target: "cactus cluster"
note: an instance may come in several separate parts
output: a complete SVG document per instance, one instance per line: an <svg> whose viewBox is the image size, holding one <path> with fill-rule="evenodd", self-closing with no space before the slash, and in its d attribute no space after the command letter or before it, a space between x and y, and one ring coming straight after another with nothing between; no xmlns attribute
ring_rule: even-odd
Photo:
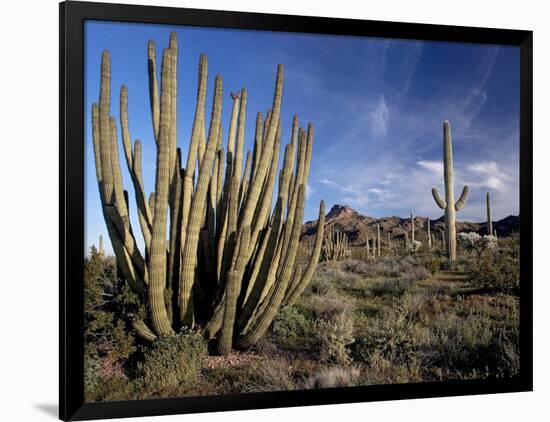
<svg viewBox="0 0 550 422"><path fill-rule="evenodd" d="M281 140L280 114L283 86L283 66L278 66L272 107L265 117L257 113L253 152L244 153L244 140L247 105L247 89L232 95L232 108L226 148L223 147L222 120L223 85L221 75L215 78L212 109L207 131L205 111L209 60L203 54L199 61L197 99L186 161L177 145L178 44L175 33L170 33L169 45L162 53L160 80L157 80L157 60L155 43L149 40L147 52L150 103L154 141L156 145L155 191L147 196L142 173L142 148L139 139L132 144L128 111L129 91L124 85L120 90L120 131L124 156L133 187L139 224L145 242L144 251L139 249L129 215L129 198L124 188L120 162L116 120L111 114L111 63L109 51L102 54L99 103L92 105L93 144L97 179L105 223L122 275L146 306L148 311L145 320L132 315L135 332L146 340L172 335L183 326L200 328L208 339L216 339L216 351L225 355L234 347L249 347L263 336L281 305L294 302L310 281L321 253L324 223L324 203L320 204L318 229L310 258L305 268L295 265L313 146L313 125L301 129L295 116L293 121L291 140L285 147L282 167L277 178ZM278 188L274 207L272 203L277 180Z"/></svg>
<svg viewBox="0 0 550 422"><path fill-rule="evenodd" d="M340 231L333 226L328 229L322 247L322 257L324 261L335 261L340 260L350 255L350 251L348 248L349 241L347 236L344 232Z"/></svg>
<svg viewBox="0 0 550 422"><path fill-rule="evenodd" d="M464 186L462 193L458 200L455 203L454 186L454 180L453 157L450 122L445 121L443 125L443 155L444 173L445 199L441 198L436 188L432 188L432 194L436 203L441 209L445 210L446 240L446 253L449 260L452 261L456 260L456 212L463 208L466 202L469 190L468 184Z"/></svg>

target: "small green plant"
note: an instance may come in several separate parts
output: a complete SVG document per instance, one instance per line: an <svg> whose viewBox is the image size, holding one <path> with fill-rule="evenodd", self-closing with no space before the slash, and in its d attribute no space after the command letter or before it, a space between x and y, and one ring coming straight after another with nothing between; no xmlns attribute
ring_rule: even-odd
<svg viewBox="0 0 550 422"><path fill-rule="evenodd" d="M313 326L313 321L309 319L295 306L284 306L275 318L273 324L272 332L275 340L278 344L291 349L301 349L308 346L308 342L307 339L311 337L311 333Z"/></svg>
<svg viewBox="0 0 550 422"><path fill-rule="evenodd" d="M150 350L145 353L144 361L138 364L139 381L150 395L188 389L197 383L200 371L204 364L207 354L207 348L205 340L198 333L183 333L160 339L153 343Z"/></svg>
<svg viewBox="0 0 550 422"><path fill-rule="evenodd" d="M484 256L473 265L469 267L468 273L471 280L475 283L483 288L508 293L517 294L519 291L519 260L502 251L497 254Z"/></svg>
<svg viewBox="0 0 550 422"><path fill-rule="evenodd" d="M322 361L340 364L348 364L351 360L350 353L348 346L354 342L353 332L354 326L353 316L348 313L344 312L335 316L328 321L321 319L317 321L317 328L319 340L320 357Z"/></svg>

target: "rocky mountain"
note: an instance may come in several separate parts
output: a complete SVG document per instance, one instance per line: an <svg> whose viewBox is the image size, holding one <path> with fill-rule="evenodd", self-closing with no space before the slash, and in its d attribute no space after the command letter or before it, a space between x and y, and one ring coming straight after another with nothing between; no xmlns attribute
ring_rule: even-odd
<svg viewBox="0 0 550 422"><path fill-rule="evenodd" d="M347 234L351 245L364 245L368 237L372 239L376 232L376 224L380 225L382 239L387 239L388 235L393 239L403 239L405 231L410 233L410 218L404 218L396 216L378 218L365 216L348 206L335 204L325 217L325 228L334 228ZM493 227L497 232L497 236L505 236L515 232L519 232L520 217L511 215L499 221L493 221ZM472 231L481 234L487 234L486 222L477 223L457 221L457 231ZM415 216L415 238L421 241L427 239L427 217ZM441 234L444 230L444 215L436 220L430 220L430 230L437 238L441 239ZM314 236L317 230L317 220L306 222L302 227L302 240Z"/></svg>

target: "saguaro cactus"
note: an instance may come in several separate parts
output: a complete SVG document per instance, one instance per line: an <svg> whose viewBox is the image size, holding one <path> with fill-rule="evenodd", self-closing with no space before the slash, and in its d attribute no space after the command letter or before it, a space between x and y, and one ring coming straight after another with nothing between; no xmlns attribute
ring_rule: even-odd
<svg viewBox="0 0 550 422"><path fill-rule="evenodd" d="M380 257L381 253L381 243L380 230L380 226L377 222L376 226L377 232L377 256Z"/></svg>
<svg viewBox="0 0 550 422"><path fill-rule="evenodd" d="M432 188L432 194L435 201L438 206L445 211L446 237L446 251L448 259L452 261L456 260L456 212L463 208L467 199L469 189L468 184L464 186L462 193L458 200L455 203L454 186L453 153L452 149L451 130L449 121L443 122L443 156L444 172L445 200L441 198L436 188Z"/></svg>
<svg viewBox="0 0 550 422"><path fill-rule="evenodd" d="M293 121L292 138L285 148L285 157L279 177L277 204L272 207L281 143L280 115L284 75L281 64L277 69L272 107L264 122L260 113L256 119L254 151L244 154L247 95L245 88L233 96L233 107L226 150L222 145L222 119L223 89L221 76L216 76L209 127L206 131L205 105L208 74L207 56L200 56L195 114L188 144L187 160L183 160L177 144L179 134L176 126L177 78L177 38L173 32L162 55L161 78L157 82L157 63L155 42L148 42L147 61L153 132L151 136L156 145L155 189L150 195L146 195L142 172L141 142L136 140L132 148L128 110L129 92L124 85L120 91L120 119L123 151L135 195L138 220L145 241L143 254L138 248L128 210L128 197L122 183L115 119L110 115L111 93L111 61L107 50L102 55L99 104L92 105L92 129L97 181L105 222L121 275L146 306L147 314L144 320L129 314L135 333L148 341L172 335L183 326L192 327L197 321L205 337L217 339L217 353L227 354L236 343L244 348L256 342L264 335L281 304L294 302L309 283L319 259L324 233L324 203L320 205L319 225L309 260L305 268L295 265L313 146L313 126L309 123L307 130L299 127L297 116ZM244 155L247 163L242 173Z"/></svg>
<svg viewBox="0 0 550 422"><path fill-rule="evenodd" d="M103 255L105 254L104 251L103 236L101 235L99 235L99 247L98 252L99 254Z"/></svg>
<svg viewBox="0 0 550 422"><path fill-rule="evenodd" d="M493 228L491 211L490 200L490 194L491 193L487 192L486 197L486 201L487 221L487 234L489 235L493 235Z"/></svg>
<svg viewBox="0 0 550 422"><path fill-rule="evenodd" d="M427 229L428 247L429 250L433 249L432 248L432 241L430 223L430 219L428 216L426 222Z"/></svg>
<svg viewBox="0 0 550 422"><path fill-rule="evenodd" d="M415 240L415 222L413 214L411 213L410 217L410 221L411 229L410 227L411 235L411 242L414 242Z"/></svg>

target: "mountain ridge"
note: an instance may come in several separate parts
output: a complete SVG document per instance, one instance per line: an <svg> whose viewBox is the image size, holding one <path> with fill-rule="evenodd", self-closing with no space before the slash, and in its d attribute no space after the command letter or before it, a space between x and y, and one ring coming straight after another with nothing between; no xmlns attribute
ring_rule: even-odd
<svg viewBox="0 0 550 422"><path fill-rule="evenodd" d="M403 238L406 232L410 233L410 217L404 218L397 216L382 217L378 218L364 215L347 205L335 204L325 216L325 228L334 228L347 234L350 244L364 244L368 238L372 238L376 232L376 224L380 225L382 239L386 239L389 233L391 238ZM499 220L493 220L493 227L497 232L497 236L506 236L519 230L520 217L511 215ZM472 231L482 235L487 234L486 222L478 223L463 221L457 221L457 232ZM415 216L415 237L420 240L427 239L427 217ZM430 222L430 230L436 237L440 237L445 228L444 215ZM303 224L301 238L313 237L317 231L317 219Z"/></svg>

